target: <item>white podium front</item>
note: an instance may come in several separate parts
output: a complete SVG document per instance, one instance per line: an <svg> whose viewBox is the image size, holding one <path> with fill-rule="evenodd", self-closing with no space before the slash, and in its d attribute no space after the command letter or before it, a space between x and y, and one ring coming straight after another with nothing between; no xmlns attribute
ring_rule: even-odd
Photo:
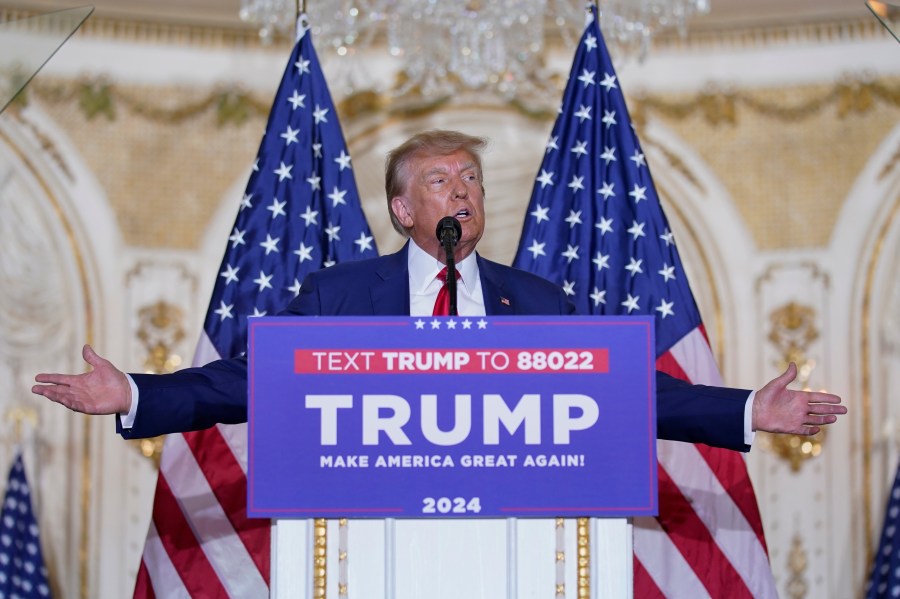
<svg viewBox="0 0 900 599"><path fill-rule="evenodd" d="M540 598L561 599L630 599L633 595L632 527L630 519L507 519L481 520L272 520L271 597L279 599L461 599L536 599Z"/></svg>

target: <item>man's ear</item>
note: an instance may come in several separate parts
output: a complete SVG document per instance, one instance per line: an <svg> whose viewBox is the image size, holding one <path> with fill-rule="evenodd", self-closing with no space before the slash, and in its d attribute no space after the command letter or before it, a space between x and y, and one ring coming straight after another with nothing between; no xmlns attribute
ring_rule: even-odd
<svg viewBox="0 0 900 599"><path fill-rule="evenodd" d="M407 199L402 196L397 196L391 199L391 208L393 213L402 226L408 228L413 225L413 218L409 208Z"/></svg>

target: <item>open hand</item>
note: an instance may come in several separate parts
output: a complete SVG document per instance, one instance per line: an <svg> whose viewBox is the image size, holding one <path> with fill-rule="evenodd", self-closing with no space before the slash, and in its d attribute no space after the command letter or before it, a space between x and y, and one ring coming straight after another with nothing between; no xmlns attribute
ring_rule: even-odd
<svg viewBox="0 0 900 599"><path fill-rule="evenodd" d="M752 408L752 416L753 430L803 435L813 435L819 432L820 426L836 422L838 415L847 413L847 407L840 405L841 399L838 395L823 392L801 391L788 389L788 385L797 377L797 366L791 362L786 371L768 383L756 393Z"/></svg>
<svg viewBox="0 0 900 599"><path fill-rule="evenodd" d="M44 384L32 386L32 392L61 404L74 411L89 414L106 414L127 413L131 406L131 387L124 373L118 369L109 361L98 355L89 345L84 345L82 353L83 359L94 368L91 372L75 375L52 373L41 373L35 376L35 381Z"/></svg>

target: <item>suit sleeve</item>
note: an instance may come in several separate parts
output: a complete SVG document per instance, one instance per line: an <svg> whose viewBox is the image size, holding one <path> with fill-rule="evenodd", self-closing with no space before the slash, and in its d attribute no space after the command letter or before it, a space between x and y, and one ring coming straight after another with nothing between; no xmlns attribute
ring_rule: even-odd
<svg viewBox="0 0 900 599"><path fill-rule="evenodd" d="M750 447L744 443L744 409L750 390L694 385L657 371L656 381L657 391L657 437L661 439L705 444L710 446L741 451L749 451Z"/></svg>

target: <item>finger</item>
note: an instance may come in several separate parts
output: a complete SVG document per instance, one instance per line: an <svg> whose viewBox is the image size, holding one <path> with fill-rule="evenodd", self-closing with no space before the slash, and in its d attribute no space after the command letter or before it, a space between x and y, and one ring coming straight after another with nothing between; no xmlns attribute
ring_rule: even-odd
<svg viewBox="0 0 900 599"><path fill-rule="evenodd" d="M842 400L840 396L834 394L822 392L805 392L810 403L817 403L840 404Z"/></svg>
<svg viewBox="0 0 900 599"><path fill-rule="evenodd" d="M837 416L833 415L811 415L813 414L807 416L804 423L807 426L813 426L831 424L837 421Z"/></svg>
<svg viewBox="0 0 900 599"><path fill-rule="evenodd" d="M817 426L804 426L799 429L795 434L803 436L811 436L817 434L821 429Z"/></svg>
<svg viewBox="0 0 900 599"><path fill-rule="evenodd" d="M85 344L82 351L82 356L85 361L92 366L96 367L106 361L95 352L91 346L87 344Z"/></svg>
<svg viewBox="0 0 900 599"><path fill-rule="evenodd" d="M848 410L846 406L838 404L824 403L810 403L808 406L808 414L818 415L829 414L839 415L840 414L846 414Z"/></svg>
<svg viewBox="0 0 900 599"><path fill-rule="evenodd" d="M794 362L790 362L788 366L784 372L775 379L776 382L786 387L789 384L794 381L797 375L797 368Z"/></svg>
<svg viewBox="0 0 900 599"><path fill-rule="evenodd" d="M36 382L68 386L74 383L77 375L70 375L55 373L40 373L34 377Z"/></svg>

